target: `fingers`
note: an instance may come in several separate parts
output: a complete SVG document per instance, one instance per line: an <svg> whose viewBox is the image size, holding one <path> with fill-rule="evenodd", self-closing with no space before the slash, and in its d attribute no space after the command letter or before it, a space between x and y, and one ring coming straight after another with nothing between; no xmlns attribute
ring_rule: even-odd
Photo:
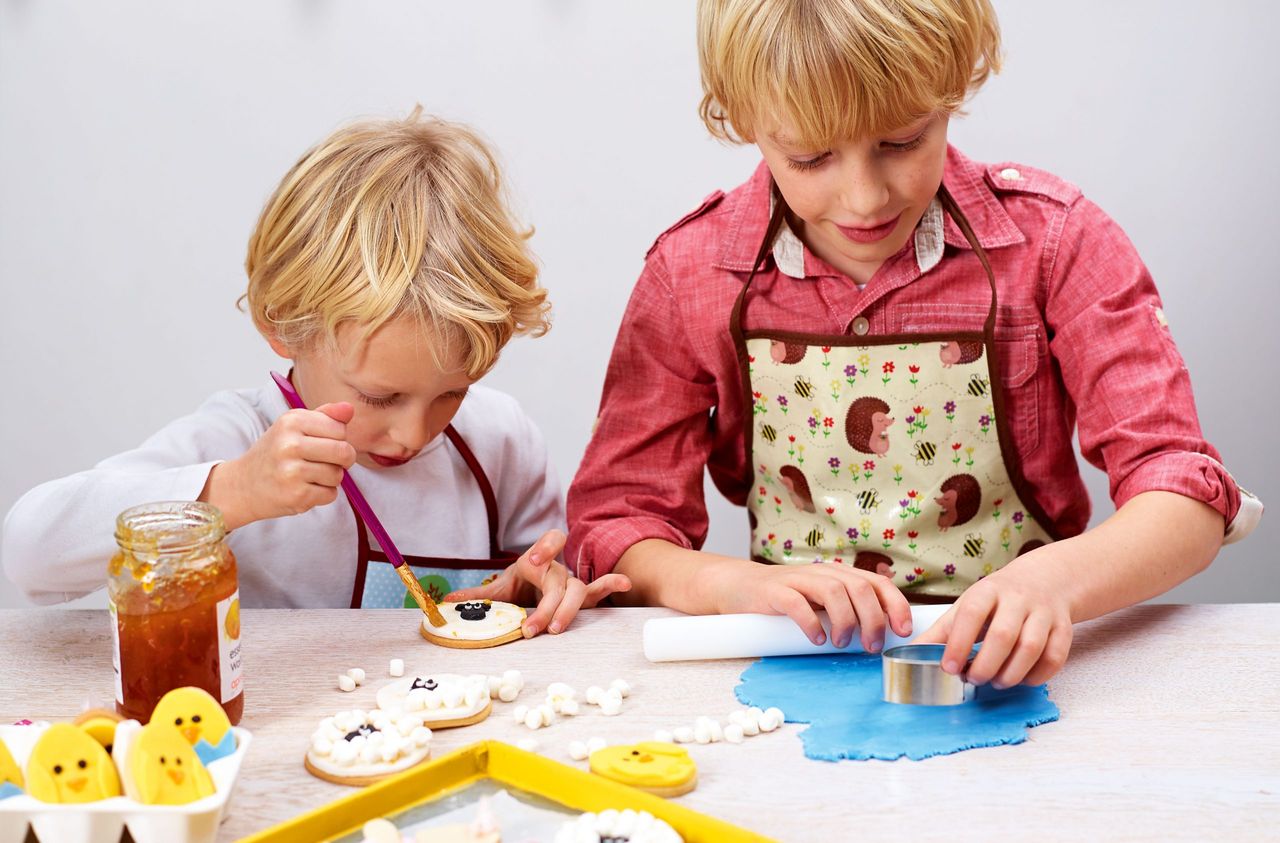
<svg viewBox="0 0 1280 843"><path fill-rule="evenodd" d="M819 618L807 599L799 592L785 585L774 586L766 597L768 606L776 613L790 617L813 643L819 646L826 642L826 635Z"/></svg>
<svg viewBox="0 0 1280 843"><path fill-rule="evenodd" d="M548 629L553 620L554 614L564 595L568 578L567 570L560 564L549 565L539 579L542 595L534 611L528 615L523 626L525 638L532 638L544 629ZM552 631L558 633L561 627Z"/></svg>
<svg viewBox="0 0 1280 843"><path fill-rule="evenodd" d="M981 685L990 681L998 672L1008 659L1018 641L1027 617L1027 612L1020 602L1001 603L990 621L979 652L967 674L968 681L975 685ZM955 640L954 630L951 641ZM949 641L948 650L952 647ZM944 662L947 657L944 653Z"/></svg>
<svg viewBox="0 0 1280 843"><path fill-rule="evenodd" d="M293 450L298 458L313 463L335 466L340 469L348 469L355 463L357 454L355 449L348 441L331 438L323 438L303 435Z"/></svg>
<svg viewBox="0 0 1280 843"><path fill-rule="evenodd" d="M350 422L354 416L354 408L352 404L345 402L338 402L322 405L316 408L316 412L324 414L344 426Z"/></svg>
<svg viewBox="0 0 1280 843"><path fill-rule="evenodd" d="M566 582L564 594L556 609L547 630L553 634L557 634L567 628L573 620L581 607L587 591L586 584L576 577L569 577Z"/></svg>
<svg viewBox="0 0 1280 843"><path fill-rule="evenodd" d="M953 604L936 622L914 639L912 643L924 644L928 643L937 644L946 642L950 636L956 609Z"/></svg>
<svg viewBox="0 0 1280 843"><path fill-rule="evenodd" d="M343 440L346 436L346 424L321 411L295 409L288 411L279 418L276 423L283 431L322 438Z"/></svg>
<svg viewBox="0 0 1280 843"><path fill-rule="evenodd" d="M1045 682L1059 671L1066 662L1071 647L1073 636L1073 626L1068 622L1053 626L1039 661L1021 681L1027 685L1038 685Z"/></svg>
<svg viewBox="0 0 1280 843"><path fill-rule="evenodd" d="M871 581L877 593L882 609L887 616L892 630L900 637L905 638L910 637L913 631L913 619L910 603L898 587L894 585L891 579L877 575L878 579Z"/></svg>
<svg viewBox="0 0 1280 843"><path fill-rule="evenodd" d="M953 608L954 615L951 622L951 627L943 657L943 671L956 675L962 672L973 648L996 605L994 591L989 589L979 589L975 586L961 596Z"/></svg>
<svg viewBox="0 0 1280 843"><path fill-rule="evenodd" d="M835 646L841 648L846 647L859 623L859 616L856 612L843 578L836 576L800 576L790 583L791 587L807 598L807 603L824 607L830 619L831 638ZM809 611L814 612L811 606ZM815 640L817 644L823 643Z"/></svg>
<svg viewBox="0 0 1280 843"><path fill-rule="evenodd" d="M630 590L632 586L630 579L625 575L616 573L610 573L596 579L586 587L586 595L583 602L583 608L592 608L612 594L625 592Z"/></svg>
<svg viewBox="0 0 1280 843"><path fill-rule="evenodd" d="M514 578L508 575L509 568L488 584L454 591L444 596L443 600L449 602L462 602L480 600L494 600L508 603L512 597Z"/></svg>
<svg viewBox="0 0 1280 843"><path fill-rule="evenodd" d="M1028 673L1040 660L1052 628L1049 615L1041 613L1032 613L1025 619L1015 645L1010 655L991 680L992 687L999 689L1009 688L1020 683Z"/></svg>
<svg viewBox="0 0 1280 843"><path fill-rule="evenodd" d="M520 558L517 563L522 569L521 574L535 586L539 586L544 575L544 570L549 563L554 561L563 549L567 538L562 531L553 529L541 536Z"/></svg>

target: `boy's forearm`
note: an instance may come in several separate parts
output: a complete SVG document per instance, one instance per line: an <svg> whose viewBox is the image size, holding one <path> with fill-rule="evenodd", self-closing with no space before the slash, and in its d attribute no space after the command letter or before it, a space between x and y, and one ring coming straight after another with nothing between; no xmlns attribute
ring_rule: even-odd
<svg viewBox="0 0 1280 843"><path fill-rule="evenodd" d="M744 564L743 560L687 549L660 539L647 539L632 545L619 559L613 571L626 575L633 584L629 592L613 596L614 602L624 605L664 606L691 614L711 614L725 611L716 598L717 590L705 585L727 567Z"/></svg>
<svg viewBox="0 0 1280 843"><path fill-rule="evenodd" d="M1138 494L1093 530L1044 549L1056 549L1047 559L1026 558L1027 564L1048 564L1055 567L1054 575L1071 599L1071 619L1073 623L1090 620L1162 594L1207 568L1222 545L1224 527L1222 515L1205 503L1171 492L1154 491Z"/></svg>
<svg viewBox="0 0 1280 843"><path fill-rule="evenodd" d="M257 520L250 516L241 504L243 497L240 493L235 461L227 461L215 465L211 468L204 487L195 500L215 506L222 514L225 527L229 532Z"/></svg>

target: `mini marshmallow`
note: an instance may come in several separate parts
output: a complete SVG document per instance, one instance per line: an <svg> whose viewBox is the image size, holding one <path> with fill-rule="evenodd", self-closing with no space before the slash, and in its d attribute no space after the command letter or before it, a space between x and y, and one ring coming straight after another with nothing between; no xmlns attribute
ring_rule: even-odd
<svg viewBox="0 0 1280 843"><path fill-rule="evenodd" d="M490 695L492 697L497 695L502 685L502 677L500 676L491 675L487 677L487 684Z"/></svg>
<svg viewBox="0 0 1280 843"><path fill-rule="evenodd" d="M759 728L763 732L771 732L778 728L781 724L782 720L771 713L765 713L760 720Z"/></svg>
<svg viewBox="0 0 1280 843"><path fill-rule="evenodd" d="M700 720L695 726L693 730L694 738L698 744L707 744L711 742L711 732L709 723L704 720Z"/></svg>
<svg viewBox="0 0 1280 843"><path fill-rule="evenodd" d="M531 737L526 737L517 742L517 747L527 752L536 752L539 746L539 744L537 740Z"/></svg>
<svg viewBox="0 0 1280 843"><path fill-rule="evenodd" d="M560 702L559 713L560 713L566 716L576 716L579 712L579 705L577 701L572 699L568 699Z"/></svg>
<svg viewBox="0 0 1280 843"><path fill-rule="evenodd" d="M497 692L498 698L504 702L512 702L518 697L520 688L513 684L505 684L500 686Z"/></svg>
<svg viewBox="0 0 1280 843"><path fill-rule="evenodd" d="M549 684L547 690L547 696L563 699L574 699L576 696L576 690L565 683L558 682Z"/></svg>
<svg viewBox="0 0 1280 843"><path fill-rule="evenodd" d="M746 709L746 714L758 723L761 716L763 716L763 710L758 707L753 706Z"/></svg>
<svg viewBox="0 0 1280 843"><path fill-rule="evenodd" d="M364 669L359 668L352 668L347 671L347 675L353 679L356 685L362 685L366 677Z"/></svg>
<svg viewBox="0 0 1280 843"><path fill-rule="evenodd" d="M385 743L378 748L378 754L381 760L386 763L390 763L394 761L399 754L399 746Z"/></svg>
<svg viewBox="0 0 1280 843"><path fill-rule="evenodd" d="M513 709L512 716L519 723L523 723L529 710L528 706L522 705L518 705Z"/></svg>
<svg viewBox="0 0 1280 843"><path fill-rule="evenodd" d="M741 726L744 736L755 736L761 733L758 721L749 717L745 717L737 723Z"/></svg>
<svg viewBox="0 0 1280 843"><path fill-rule="evenodd" d="M357 757L358 753L356 748L352 746L350 742L342 741L334 746L331 757L335 763L344 766L348 766L354 763Z"/></svg>
<svg viewBox="0 0 1280 843"><path fill-rule="evenodd" d="M620 704L623 699L623 695L619 689L611 687L604 692L601 698L601 705L606 700L612 699L617 700Z"/></svg>
<svg viewBox="0 0 1280 843"><path fill-rule="evenodd" d="M723 728L723 738L729 743L738 744L743 742L745 736L743 726L738 723L730 723Z"/></svg>
<svg viewBox="0 0 1280 843"><path fill-rule="evenodd" d="M675 742L674 735L670 731L659 729L654 732L653 739L658 742L673 743Z"/></svg>
<svg viewBox="0 0 1280 843"><path fill-rule="evenodd" d="M620 679L615 679L610 684L610 690L616 690L619 692L620 696L624 698L629 696L631 692L631 686L626 680Z"/></svg>
<svg viewBox="0 0 1280 843"><path fill-rule="evenodd" d="M355 680L350 676L346 674L338 675L338 687L345 692L350 692L355 690L356 686Z"/></svg>
<svg viewBox="0 0 1280 843"><path fill-rule="evenodd" d="M428 727L424 726L416 726L408 736L415 746L419 747L423 747L427 745L431 739L432 733Z"/></svg>
<svg viewBox="0 0 1280 843"><path fill-rule="evenodd" d="M617 697L607 697L600 703L601 713L605 716L615 716L621 713L622 708L621 699Z"/></svg>
<svg viewBox="0 0 1280 843"><path fill-rule="evenodd" d="M587 740L586 744L589 754L605 748L607 746L607 742L602 737L594 737Z"/></svg>
<svg viewBox="0 0 1280 843"><path fill-rule="evenodd" d="M524 721L524 725L529 728L535 730L541 728L543 724L542 712L537 708L527 711Z"/></svg>
<svg viewBox="0 0 1280 843"><path fill-rule="evenodd" d="M542 725L550 725L555 722L556 717L556 713L552 706L544 704L538 707L537 710L541 715Z"/></svg>
<svg viewBox="0 0 1280 843"><path fill-rule="evenodd" d="M599 686L592 685L586 691L585 698L588 704L599 705L602 697L604 696L604 689Z"/></svg>
<svg viewBox="0 0 1280 843"><path fill-rule="evenodd" d="M504 672L502 676L502 680L503 684L513 684L523 688L524 683L522 675L520 671L512 669Z"/></svg>
<svg viewBox="0 0 1280 843"><path fill-rule="evenodd" d="M711 720L709 723L710 736L713 743L723 740L724 736L721 724L715 720Z"/></svg>
<svg viewBox="0 0 1280 843"><path fill-rule="evenodd" d="M364 764L371 764L378 761L380 754L379 749L375 744L368 743L360 747L359 754L359 759Z"/></svg>
<svg viewBox="0 0 1280 843"><path fill-rule="evenodd" d="M489 697L487 688L476 685L468 686L464 694L463 700L468 708L474 707L479 703L482 696L487 700Z"/></svg>
<svg viewBox="0 0 1280 843"><path fill-rule="evenodd" d="M770 715L780 723L785 722L785 716L782 710L776 707L770 707L764 711L764 715Z"/></svg>
<svg viewBox="0 0 1280 843"><path fill-rule="evenodd" d="M676 743L689 743L695 741L695 734L693 729L689 727L679 727L674 730L672 734Z"/></svg>
<svg viewBox="0 0 1280 843"><path fill-rule="evenodd" d="M409 735L415 727L420 726L420 719L411 715L403 715L395 721L396 729L403 735Z"/></svg>
<svg viewBox="0 0 1280 843"><path fill-rule="evenodd" d="M317 735L313 737L311 746L313 751L318 755L328 755L332 752L334 745L332 741L322 735Z"/></svg>
<svg viewBox="0 0 1280 843"><path fill-rule="evenodd" d="M451 684L442 689L440 695L445 707L452 708L456 708L461 706L465 699L465 691L456 685Z"/></svg>
<svg viewBox="0 0 1280 843"><path fill-rule="evenodd" d="M584 742L575 740L570 742L568 749L568 753L571 759L577 761L586 760L589 755L588 748Z"/></svg>
<svg viewBox="0 0 1280 843"><path fill-rule="evenodd" d="M405 667L404 659L391 659L389 662L388 674L392 677L400 677L404 675Z"/></svg>

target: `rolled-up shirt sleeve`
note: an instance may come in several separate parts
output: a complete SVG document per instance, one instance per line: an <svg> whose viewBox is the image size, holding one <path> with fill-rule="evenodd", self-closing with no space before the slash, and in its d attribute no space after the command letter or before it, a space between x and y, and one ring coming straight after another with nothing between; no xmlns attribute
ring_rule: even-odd
<svg viewBox="0 0 1280 843"><path fill-rule="evenodd" d="M1241 490L1201 431L1187 368L1171 336L1153 280L1129 239L1115 222L1094 204L1081 198L1067 212L1058 251L1050 271L1046 316L1052 338L1051 348L1076 411L1080 450L1085 459L1108 474L1112 500L1117 508L1144 491L1171 491L1208 504L1223 516L1229 542L1246 536L1261 515L1262 505L1255 497Z"/></svg>
<svg viewBox="0 0 1280 843"><path fill-rule="evenodd" d="M703 474L711 448L710 414L716 396L714 377L698 363L685 330L685 325L670 287L660 248L651 254L630 298L608 367L595 432L566 498L570 530L565 559L585 578L610 572L627 549L643 539L658 538L686 548L700 548L707 534L708 521L703 490Z"/></svg>

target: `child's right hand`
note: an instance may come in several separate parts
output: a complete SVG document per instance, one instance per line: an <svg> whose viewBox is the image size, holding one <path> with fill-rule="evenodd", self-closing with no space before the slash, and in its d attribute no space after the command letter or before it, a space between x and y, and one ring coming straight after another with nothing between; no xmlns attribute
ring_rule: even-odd
<svg viewBox="0 0 1280 843"><path fill-rule="evenodd" d="M886 619L894 632L903 637L911 635L912 617L909 603L890 578L840 563L793 565L766 565L751 562L717 569L712 576L719 582L707 583L720 592L721 612L749 612L788 615L817 646L825 643L827 637L816 609L825 609L830 619L833 644L840 648L847 647L859 628L863 647L867 653L879 652L884 643Z"/></svg>
<svg viewBox="0 0 1280 843"><path fill-rule="evenodd" d="M346 439L346 425L353 419L354 409L348 402L321 405L314 410L292 409L281 415L243 456L214 466L199 499L221 509L228 531L255 521L301 513L336 500L344 469L350 468L356 461L356 450Z"/></svg>

